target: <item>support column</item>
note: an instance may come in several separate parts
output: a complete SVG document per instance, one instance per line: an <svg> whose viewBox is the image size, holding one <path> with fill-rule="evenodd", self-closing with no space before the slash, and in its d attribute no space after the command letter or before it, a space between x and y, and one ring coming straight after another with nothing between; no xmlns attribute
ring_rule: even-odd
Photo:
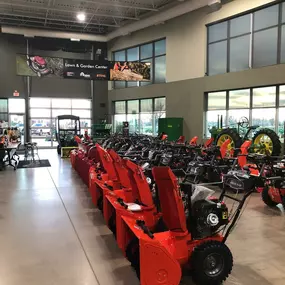
<svg viewBox="0 0 285 285"><path fill-rule="evenodd" d="M26 77L27 83L27 89L26 98L26 102L25 107L26 105L25 112L25 125L26 123L25 130L25 135L26 141L30 141L30 103L31 85L31 77L29 76ZM27 38L26 43L26 54L29 54L29 41Z"/></svg>

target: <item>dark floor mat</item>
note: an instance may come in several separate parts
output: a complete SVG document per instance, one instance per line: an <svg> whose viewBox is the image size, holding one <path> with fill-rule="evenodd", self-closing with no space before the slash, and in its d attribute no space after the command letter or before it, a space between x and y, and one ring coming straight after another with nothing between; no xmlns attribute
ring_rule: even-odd
<svg viewBox="0 0 285 285"><path fill-rule="evenodd" d="M19 163L17 167L18 168L30 168L47 167L51 167L49 160L38 160L32 161L28 160L26 161L19 161Z"/></svg>

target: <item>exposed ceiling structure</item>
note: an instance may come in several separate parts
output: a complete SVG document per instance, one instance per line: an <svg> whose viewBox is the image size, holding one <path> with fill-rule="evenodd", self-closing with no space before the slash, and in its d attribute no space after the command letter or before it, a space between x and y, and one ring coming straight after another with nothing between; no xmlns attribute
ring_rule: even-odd
<svg viewBox="0 0 285 285"><path fill-rule="evenodd" d="M55 30L89 34L104 35L130 23L134 23L144 18L154 15L164 9L173 7L180 4L182 0L92 0L0 0L0 25L30 28L39 28L49 30ZM86 20L81 23L77 20L77 14L82 11L86 16Z"/></svg>

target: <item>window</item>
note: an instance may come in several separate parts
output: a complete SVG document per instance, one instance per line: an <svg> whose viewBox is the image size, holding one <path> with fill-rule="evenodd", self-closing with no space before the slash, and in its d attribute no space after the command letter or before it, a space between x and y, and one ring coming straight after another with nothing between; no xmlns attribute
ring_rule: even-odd
<svg viewBox="0 0 285 285"><path fill-rule="evenodd" d="M269 128L279 133L280 138L284 138L285 105L285 85L281 85L279 86L275 86L255 88L237 90L233 90L221 92L211 92L205 95L206 101L205 132L205 136L209 137L210 135L209 129L218 126L218 120L220 123L222 117L224 126L237 127L237 124L243 116L244 117L248 118L250 125L256 125L262 127ZM241 136L243 133L241 129ZM279 103L277 100L279 97Z"/></svg>
<svg viewBox="0 0 285 285"><path fill-rule="evenodd" d="M152 135L156 135L158 131L158 122L159 118L164 118L166 114L165 110L166 106L165 97L157 98L123 101L118 101L114 102L114 110L115 112L113 118L114 132L122 132L122 123L127 120L129 123L129 127L130 133L138 133Z"/></svg>
<svg viewBox="0 0 285 285"><path fill-rule="evenodd" d="M227 43L228 42L225 41L216 43L209 45L209 49L208 53L209 57L209 75L214 75L219 74L226 73L227 69Z"/></svg>
<svg viewBox="0 0 285 285"><path fill-rule="evenodd" d="M143 45L140 47L141 53L141 59L149 58L153 57L153 44L151 43L149 44Z"/></svg>
<svg viewBox="0 0 285 285"><path fill-rule="evenodd" d="M250 89L243 89L245 90L241 90L229 91L229 108L232 109L249 108L250 106Z"/></svg>
<svg viewBox="0 0 285 285"><path fill-rule="evenodd" d="M138 61L139 59L139 49L140 48L137 47L133 48L127 49L127 61Z"/></svg>
<svg viewBox="0 0 285 285"><path fill-rule="evenodd" d="M245 16L238 17L231 20L230 21L230 36L233 37L234 37L245 34L250 33L251 20L251 16L249 15L243 15Z"/></svg>
<svg viewBox="0 0 285 285"><path fill-rule="evenodd" d="M56 98L52 99L46 98L30 98L30 123L31 129L30 133L32 142L37 142L39 147L57 147L57 142L55 136L55 118L60 115L75 115L80 117L81 129L82 135L87 128L88 133L91 134L91 100L81 99L70 99Z"/></svg>
<svg viewBox="0 0 285 285"><path fill-rule="evenodd" d="M25 99L12 99L12 98L8 100L9 104L9 113L25 113Z"/></svg>
<svg viewBox="0 0 285 285"><path fill-rule="evenodd" d="M115 114L122 114L126 113L126 101L119 101L115 102Z"/></svg>
<svg viewBox="0 0 285 285"><path fill-rule="evenodd" d="M162 98L155 98L154 103L154 110L157 111L166 111L166 101L164 97Z"/></svg>
<svg viewBox="0 0 285 285"><path fill-rule="evenodd" d="M269 65L277 64L277 47L278 29L276 28L272 28L270 29L269 29L257 32L254 35L254 46L253 53L254 57L253 66L256 67L268 66Z"/></svg>
<svg viewBox="0 0 285 285"><path fill-rule="evenodd" d="M127 101L128 110L127 111L128 114L138 114L139 112L139 100L129 100L131 101Z"/></svg>
<svg viewBox="0 0 285 285"><path fill-rule="evenodd" d="M262 9L254 13L254 29L255 31L274 26L278 24L278 17L279 9L279 5L275 5L264 9Z"/></svg>
<svg viewBox="0 0 285 285"><path fill-rule="evenodd" d="M208 26L208 56L207 75L213 75L244 70L251 68L257 68L281 63L285 63L285 3L279 3L249 13L245 15L235 17L226 21Z"/></svg>
<svg viewBox="0 0 285 285"><path fill-rule="evenodd" d="M245 70L249 68L249 63L250 43L250 35L247 35L235 38L234 38L230 40L230 72L240 71Z"/></svg>
<svg viewBox="0 0 285 285"><path fill-rule="evenodd" d="M155 74L155 83L163 83L165 82L166 72L166 68L165 70L166 64L166 58L165 56L155 57L155 68L154 72Z"/></svg>
<svg viewBox="0 0 285 285"><path fill-rule="evenodd" d="M222 110L226 109L226 92L215 92L213 93L209 93L208 96L208 110Z"/></svg>
<svg viewBox="0 0 285 285"><path fill-rule="evenodd" d="M126 59L126 57L125 50L121 51L119 51L114 53L114 60L117 61L125 61Z"/></svg>
<svg viewBox="0 0 285 285"><path fill-rule="evenodd" d="M8 100L6 99L0 99L0 117L1 125L3 126L7 124L8 124ZM8 128L8 125L7 126Z"/></svg>
<svg viewBox="0 0 285 285"><path fill-rule="evenodd" d="M135 87L148 85L154 83L166 83L166 39L161 40L155 41L150 43L142 44L142 45L130 48L120 51L113 52L113 60L118 61L134 61L147 62L151 64L151 75L150 82L136 82L116 81L113 85L115 89L119 89L129 87Z"/></svg>
<svg viewBox="0 0 285 285"><path fill-rule="evenodd" d="M285 86L280 86L279 89L279 106L285 106Z"/></svg>
<svg viewBox="0 0 285 285"><path fill-rule="evenodd" d="M210 43L226 39L227 37L227 33L228 27L227 22L225 22L215 25L209 27L209 43Z"/></svg>
<svg viewBox="0 0 285 285"><path fill-rule="evenodd" d="M271 107L275 106L276 102L276 87L268 87L264 88L257 88L253 89L253 107Z"/></svg>
<svg viewBox="0 0 285 285"><path fill-rule="evenodd" d="M279 110L279 114L278 129L278 133L281 139L282 137L283 141L284 143L284 132L285 116L285 108L280 108Z"/></svg>
<svg viewBox="0 0 285 285"><path fill-rule="evenodd" d="M155 56L158 56L166 54L166 41L165 39L160 41L155 42Z"/></svg>
<svg viewBox="0 0 285 285"><path fill-rule="evenodd" d="M145 99L141 100L141 112L144 113L148 113L153 111L153 100L151 99Z"/></svg>
<svg viewBox="0 0 285 285"><path fill-rule="evenodd" d="M269 108L263 109L263 108L261 109L253 109L252 112L252 124L268 128L270 128L273 130L275 130L275 123L276 109L274 108Z"/></svg>

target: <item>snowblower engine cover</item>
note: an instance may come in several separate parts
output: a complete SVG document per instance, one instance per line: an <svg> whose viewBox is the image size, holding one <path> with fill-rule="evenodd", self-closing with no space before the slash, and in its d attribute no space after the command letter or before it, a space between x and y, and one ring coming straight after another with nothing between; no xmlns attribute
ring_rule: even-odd
<svg viewBox="0 0 285 285"><path fill-rule="evenodd" d="M214 201L209 200L199 200L195 202L192 206L192 220L191 222L193 226L192 231L193 238L198 239L209 237L215 234L221 226L228 224L228 210L227 206L223 203L218 203Z"/></svg>

